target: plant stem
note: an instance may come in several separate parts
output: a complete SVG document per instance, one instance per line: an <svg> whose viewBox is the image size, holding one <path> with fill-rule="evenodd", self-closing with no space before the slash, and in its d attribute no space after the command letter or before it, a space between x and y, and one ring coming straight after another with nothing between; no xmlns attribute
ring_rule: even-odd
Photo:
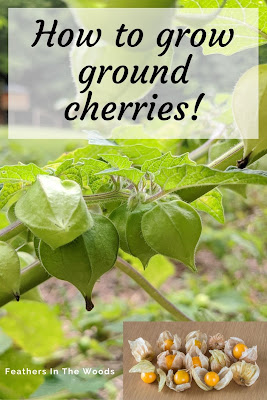
<svg viewBox="0 0 267 400"><path fill-rule="evenodd" d="M237 160L242 159L243 153L243 143L239 143L233 147L225 153L221 155L221 156L214 160L209 164L208 163L208 167L213 168L219 169L220 170L224 170L228 167L232 165L236 165L237 164Z"/></svg>
<svg viewBox="0 0 267 400"><path fill-rule="evenodd" d="M109 192L90 195L87 195L83 196L86 203L91 204L104 202L108 201L121 200L126 200L129 198L130 194L130 193L125 192L121 191L113 191Z"/></svg>
<svg viewBox="0 0 267 400"><path fill-rule="evenodd" d="M21 275L20 294L23 294L50 278L50 276L41 265L40 261L38 259L27 267L23 269ZM0 291L0 307L4 305L12 300L14 300L14 296L12 292L7 293Z"/></svg>
<svg viewBox="0 0 267 400"><path fill-rule="evenodd" d="M15 222L6 227L1 230L0 231L0 240L2 241L6 241L21 233L25 230L28 229L19 221L15 221Z"/></svg>
<svg viewBox="0 0 267 400"><path fill-rule="evenodd" d="M177 308L170 302L154 287L135 269L128 263L124 260L118 256L115 266L135 281L142 289L146 291L151 298L152 298L159 304L167 311L174 316L177 321L189 321L190 319L186 316Z"/></svg>

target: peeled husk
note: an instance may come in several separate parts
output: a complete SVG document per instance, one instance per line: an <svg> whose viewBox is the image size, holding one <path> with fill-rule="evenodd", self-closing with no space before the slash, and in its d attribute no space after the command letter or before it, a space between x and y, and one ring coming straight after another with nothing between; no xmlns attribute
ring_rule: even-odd
<svg viewBox="0 0 267 400"><path fill-rule="evenodd" d="M192 377L190 371L186 371L189 373L190 380L188 383L177 385L176 384L173 379L174 379L174 372L171 368L168 372L166 379L166 385L171 389L177 392L181 392L186 390L190 388L191 387Z"/></svg>
<svg viewBox="0 0 267 400"><path fill-rule="evenodd" d="M164 371L162 369L158 368L156 372L157 372L158 388L158 392L161 392L165 385L166 381L166 375Z"/></svg>
<svg viewBox="0 0 267 400"><path fill-rule="evenodd" d="M231 364L231 362L228 356L221 350L213 349L215 350L209 350L209 351L211 355L210 359L209 359L211 370L217 373L219 373L223 367L229 367Z"/></svg>
<svg viewBox="0 0 267 400"><path fill-rule="evenodd" d="M161 333L157 341L157 345L160 349L161 351L165 351L165 340L171 340L173 341L173 345L171 346L170 350L177 350L177 351L181 348L182 342L181 338L176 334L172 335L169 331L165 331Z"/></svg>
<svg viewBox="0 0 267 400"><path fill-rule="evenodd" d="M245 344L243 340L239 338L234 337L230 337L230 339L225 343L225 347L224 351L233 363L234 362L241 361L243 360L249 363L255 363L257 359L257 346L254 346L245 350L239 360L234 357L233 354L233 350L236 344L242 343Z"/></svg>
<svg viewBox="0 0 267 400"><path fill-rule="evenodd" d="M186 354L184 363L186 368L189 369L194 368L193 365L192 357L199 357L202 367L203 368L208 369L209 367L209 361L208 357L205 356L198 347L194 346L195 347L194 349L192 348L190 353L188 353Z"/></svg>
<svg viewBox="0 0 267 400"><path fill-rule="evenodd" d="M260 374L260 369L257 364L251 364L244 361L240 361L242 362L237 362L233 364L232 364L231 368L233 375L233 379L238 385L245 386L250 386L254 384L258 378Z"/></svg>
<svg viewBox="0 0 267 400"><path fill-rule="evenodd" d="M155 367L150 361L146 360L143 360L141 361L130 369L129 372L130 373L146 373L155 372Z"/></svg>
<svg viewBox="0 0 267 400"><path fill-rule="evenodd" d="M208 370L204 368L197 367L191 369L192 373L192 375L196 383L201 389L205 391L209 391L213 389L220 390L227 386L230 382L232 380L233 374L230 368L225 367L221 369L221 370L218 375L220 379L218 383L213 387L208 386L205 382L204 379L205 376L208 371Z"/></svg>
<svg viewBox="0 0 267 400"><path fill-rule="evenodd" d="M218 334L209 337L208 342L208 348L212 350L216 349L219 350L223 350L225 346L225 339L223 335L219 333L216 333Z"/></svg>
<svg viewBox="0 0 267 400"><path fill-rule="evenodd" d="M143 360L147 360L151 361L154 358L155 354L151 345L149 342L140 337L140 338L137 339L133 341L128 340L128 342L130 346L131 352L137 362L139 362Z"/></svg>
<svg viewBox="0 0 267 400"><path fill-rule="evenodd" d="M183 369L184 367L185 354L179 351L173 350L169 351L165 351L161 353L157 356L157 363L159 367L160 368L164 371L168 371L168 369L166 363L166 356L171 355L175 355L171 368L173 370Z"/></svg>

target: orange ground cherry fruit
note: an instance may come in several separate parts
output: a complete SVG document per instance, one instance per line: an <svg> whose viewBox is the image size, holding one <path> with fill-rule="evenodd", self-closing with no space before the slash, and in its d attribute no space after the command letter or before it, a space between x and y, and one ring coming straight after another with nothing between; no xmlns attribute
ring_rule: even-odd
<svg viewBox="0 0 267 400"><path fill-rule="evenodd" d="M195 346L197 346L200 350L201 348L202 343L198 340L195 340Z"/></svg>
<svg viewBox="0 0 267 400"><path fill-rule="evenodd" d="M234 357L237 359L239 359L242 355L243 352L248 348L245 344L241 343L239 343L235 345L232 352Z"/></svg>
<svg viewBox="0 0 267 400"><path fill-rule="evenodd" d="M141 372L141 377L142 381L149 384L154 382L157 378L156 374L153 372L149 372L147 373L143 372L142 374Z"/></svg>
<svg viewBox="0 0 267 400"><path fill-rule="evenodd" d="M168 350L170 350L173 344L173 341L169 339L168 339L164 341L165 345L165 351Z"/></svg>
<svg viewBox="0 0 267 400"><path fill-rule="evenodd" d="M175 356L176 355L168 355L165 357L166 365L168 370L171 369Z"/></svg>
<svg viewBox="0 0 267 400"><path fill-rule="evenodd" d="M190 379L189 374L187 371L183 370L179 370L175 373L174 378L174 382L178 385L184 384L188 383Z"/></svg>
<svg viewBox="0 0 267 400"><path fill-rule="evenodd" d="M216 386L220 379L218 374L215 372L211 371L207 373L206 374L204 378L205 383L209 386L212 387Z"/></svg>
<svg viewBox="0 0 267 400"><path fill-rule="evenodd" d="M192 361L194 369L196 367L202 367L202 365L199 357L195 356L197 357L192 357Z"/></svg>

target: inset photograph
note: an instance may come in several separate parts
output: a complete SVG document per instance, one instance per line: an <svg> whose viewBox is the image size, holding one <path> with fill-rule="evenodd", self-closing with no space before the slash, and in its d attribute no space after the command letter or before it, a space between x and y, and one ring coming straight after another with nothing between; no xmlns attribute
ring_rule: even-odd
<svg viewBox="0 0 267 400"><path fill-rule="evenodd" d="M267 343L266 335L267 331L267 322L124 322L123 335L123 398L129 400L152 400L177 399L177 395L181 394L188 399L207 399L214 400L228 398L232 400L249 400L264 399L266 395L267 385L266 377L267 369L266 357Z"/></svg>

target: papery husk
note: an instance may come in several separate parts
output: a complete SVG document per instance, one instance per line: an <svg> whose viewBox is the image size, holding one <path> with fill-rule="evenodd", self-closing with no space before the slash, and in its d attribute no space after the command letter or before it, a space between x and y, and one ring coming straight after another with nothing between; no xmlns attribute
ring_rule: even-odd
<svg viewBox="0 0 267 400"><path fill-rule="evenodd" d="M242 355L239 359L239 361L244 361L248 363L255 363L257 359L257 346L253 346L252 348L249 348L245 350L242 354Z"/></svg>
<svg viewBox="0 0 267 400"><path fill-rule="evenodd" d="M173 350L169 351L167 351L160 353L157 357L157 363L159 367L160 368L164 371L168 371L168 369L166 363L166 356L171 355L175 355L171 368L173 370L183 369L184 367L185 354L179 351Z"/></svg>
<svg viewBox="0 0 267 400"><path fill-rule="evenodd" d="M229 367L231 364L230 358L221 350L215 349L213 350L209 350L209 351L211 355L210 359L209 359L211 370L217 373L219 373L223 367Z"/></svg>
<svg viewBox="0 0 267 400"><path fill-rule="evenodd" d="M128 342L130 346L131 352L137 362L139 362L143 360L147 360L151 361L154 358L155 354L151 345L149 342L140 337L140 338L137 339L133 341L128 340Z"/></svg>
<svg viewBox="0 0 267 400"><path fill-rule="evenodd" d="M232 362L236 362L238 361L233 355L233 348L234 348L236 344L241 343L245 344L243 340L239 338L234 337L230 337L225 343L225 347L224 350L225 354L229 357Z"/></svg>
<svg viewBox="0 0 267 400"><path fill-rule="evenodd" d="M223 367L219 373L220 380L217 385L214 386L214 389L219 390L220 390L226 387L231 381L233 377L233 374L230 368L226 367Z"/></svg>
<svg viewBox="0 0 267 400"><path fill-rule="evenodd" d="M260 374L260 369L257 364L253 364L247 363L243 360L243 361L232 364L231 368L233 375L233 379L238 385L245 386L250 386L254 384L258 378Z"/></svg>
<svg viewBox="0 0 267 400"><path fill-rule="evenodd" d="M220 379L218 383L214 387L208 386L205 382L204 378L207 373L209 372L208 370L204 368L197 367L191 369L192 373L192 375L196 383L201 389L205 391L209 391L213 389L220 390L227 386L231 381L233 376L231 369L226 367L222 368L222 370L218 373Z"/></svg>
<svg viewBox="0 0 267 400"><path fill-rule="evenodd" d="M197 368L192 368L191 370L193 378L196 383L201 389L205 391L209 391L213 389L212 387L207 386L204 380L204 378L206 374L208 371L207 369L199 367L195 367Z"/></svg>
<svg viewBox="0 0 267 400"><path fill-rule="evenodd" d="M257 358L257 346L253 346L252 348L249 348L244 351L239 359L236 359L233 355L233 350L236 344L242 343L245 344L243 340L239 338L234 337L230 337L230 339L225 343L225 347L224 351L228 356L232 362L236 362L244 360L245 361L249 363L253 363L256 362Z"/></svg>
<svg viewBox="0 0 267 400"><path fill-rule="evenodd" d="M209 361L208 357L205 356L198 347L194 346L195 348L196 349L191 349L192 351L192 356L190 352L186 354L184 363L186 368L189 369L194 368L193 365L192 357L199 357L202 367L203 368L208 369L209 367Z"/></svg>
<svg viewBox="0 0 267 400"><path fill-rule="evenodd" d="M166 377L167 377L165 372L162 369L158 368L157 371L158 390L158 392L161 392L165 385L166 381Z"/></svg>
<svg viewBox="0 0 267 400"><path fill-rule="evenodd" d="M176 334L172 335L169 331L165 331L161 333L157 341L157 346L161 349L159 350L165 351L165 345L164 341L167 340L171 340L173 341L173 345L171 346L170 350L176 350L178 351L181 347L182 343L182 339Z"/></svg>
<svg viewBox="0 0 267 400"><path fill-rule="evenodd" d="M216 333L218 334L209 337L208 342L208 348L212 350L216 349L219 350L223 350L225 346L225 339L223 335L219 333Z"/></svg>
<svg viewBox="0 0 267 400"><path fill-rule="evenodd" d="M203 333L199 330L195 330L197 331L193 331L189 333L186 337L185 342L186 340L186 343L193 338L194 338L202 342L203 341L207 342L208 338L206 333Z"/></svg>
<svg viewBox="0 0 267 400"><path fill-rule="evenodd" d="M155 367L150 361L146 360L143 360L141 361L130 369L129 372L130 373L146 373L155 372Z"/></svg>
<svg viewBox="0 0 267 400"><path fill-rule="evenodd" d="M171 389L177 392L181 392L186 390L190 388L191 387L192 377L190 371L185 370L189 373L190 380L188 383L177 385L176 384L173 379L174 379L174 372L171 368L168 372L166 379L166 385Z"/></svg>
<svg viewBox="0 0 267 400"><path fill-rule="evenodd" d="M187 341L185 345L186 353L188 353L192 356L195 352L197 347L199 350L198 346L195 345L195 340L200 340L196 338L192 338L188 341ZM202 342L200 339L201 343L201 347L200 349L203 354L205 354L207 350L207 342L203 340Z"/></svg>

